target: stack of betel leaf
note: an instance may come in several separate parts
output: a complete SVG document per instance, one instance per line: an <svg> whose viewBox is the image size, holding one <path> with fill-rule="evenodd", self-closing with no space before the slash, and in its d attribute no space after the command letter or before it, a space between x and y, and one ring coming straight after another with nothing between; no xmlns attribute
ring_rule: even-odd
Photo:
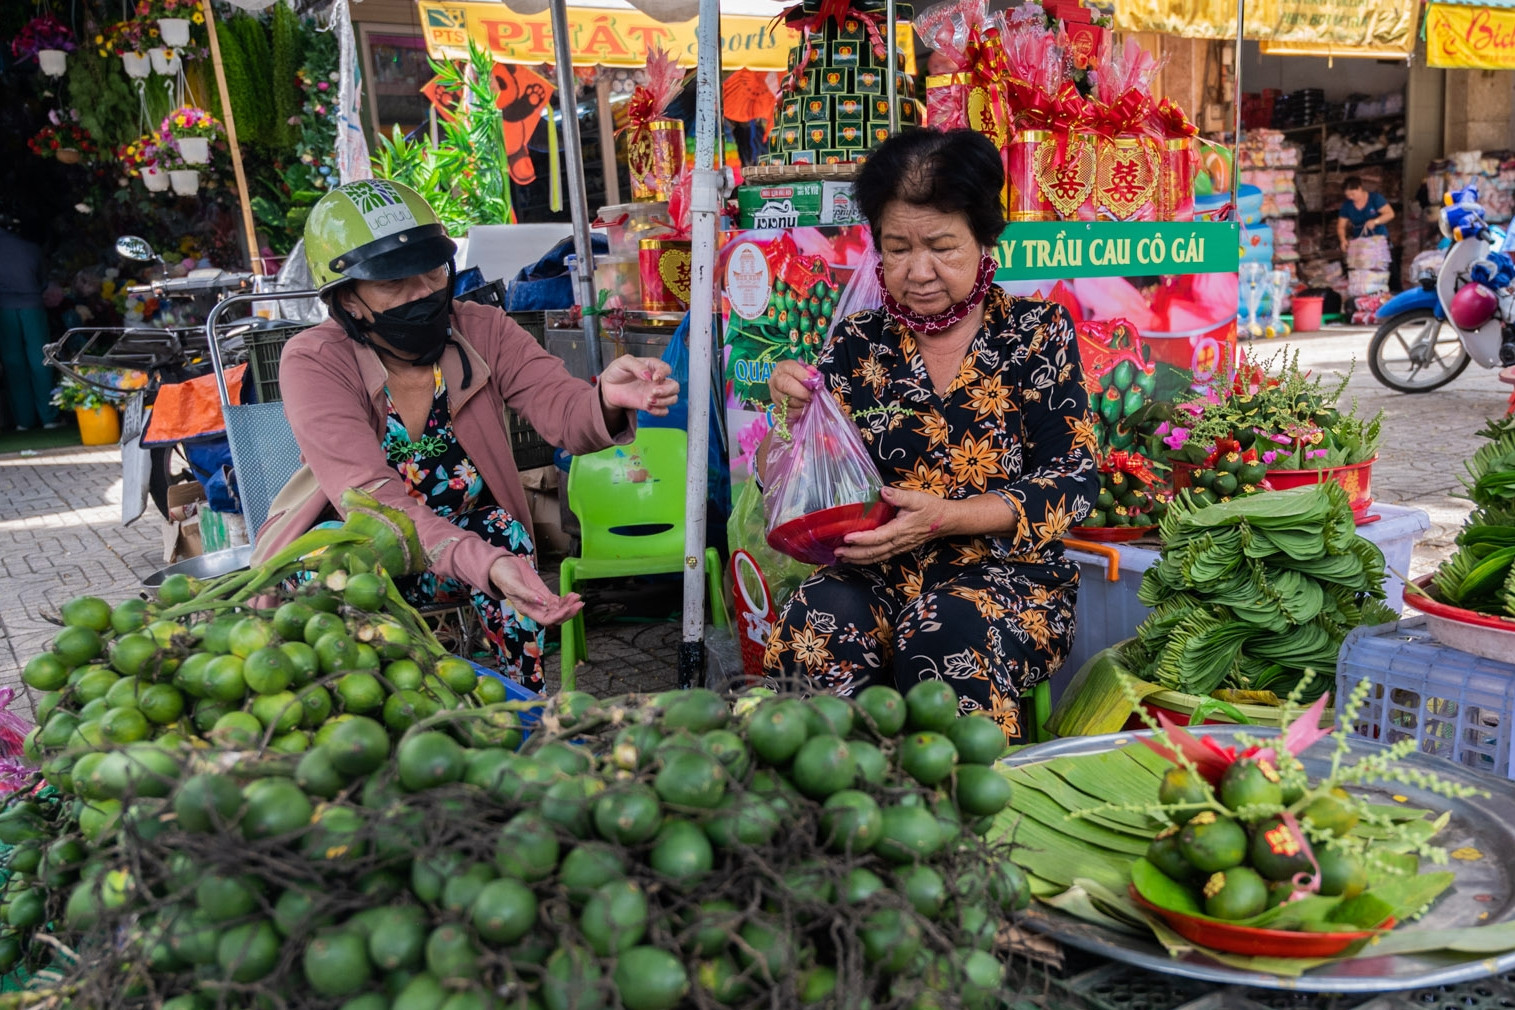
<svg viewBox="0 0 1515 1010"><path fill-rule="evenodd" d="M1140 679L1188 694L1207 695L1221 688L1254 693L1247 700L1276 703L1298 685L1308 669L1315 672L1304 695L1310 699L1330 688L1341 643L1350 628L1395 620L1383 603L1384 557L1376 545L1357 535L1347 494L1335 483L1327 483L1194 508L1185 494L1174 501L1161 524L1163 545L1160 562L1145 572L1138 599L1152 610L1122 652L1128 670Z"/></svg>
<svg viewBox="0 0 1515 1010"><path fill-rule="evenodd" d="M1479 612L1515 618L1515 420L1507 419L1501 423L1492 423L1484 433L1492 442L1479 448L1467 464L1468 476L1464 480L1467 496L1475 507L1457 538L1458 550L1439 567L1432 584L1437 597L1446 603Z"/></svg>
<svg viewBox="0 0 1515 1010"><path fill-rule="evenodd" d="M389 573L410 567L413 531L369 500L348 498L346 528L313 535L265 567L203 585L177 584L158 602L74 602L56 648L27 667L43 696L42 724L28 742L47 785L0 810L0 840L9 845L0 960L38 972L27 991L0 997L0 1006L219 1008L308 1007L324 1010L570 1010L792 1005L936 1008L1000 1006L1017 983L1005 970L1005 922L1030 896L1008 850L981 837L1011 797L1008 782L990 766L1005 750L1004 734L984 715L961 717L950 685L927 681L905 696L878 686L851 700L752 693L734 700L704 690L600 700L573 691L549 701L504 701L500 683L445 655L396 593Z"/></svg>

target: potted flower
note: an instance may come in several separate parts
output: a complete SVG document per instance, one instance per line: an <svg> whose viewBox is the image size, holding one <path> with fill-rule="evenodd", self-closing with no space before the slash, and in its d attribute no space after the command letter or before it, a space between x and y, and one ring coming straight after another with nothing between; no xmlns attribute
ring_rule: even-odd
<svg viewBox="0 0 1515 1010"><path fill-rule="evenodd" d="M140 178L149 192L162 192L169 188L168 168L160 163L160 149L163 143L160 134L153 133L144 135L118 149L117 158L127 178Z"/></svg>
<svg viewBox="0 0 1515 1010"><path fill-rule="evenodd" d="M194 196L200 188L200 171L196 166L186 163L182 153L172 137L160 137L157 153L157 168L167 177L168 185L177 196Z"/></svg>
<svg viewBox="0 0 1515 1010"><path fill-rule="evenodd" d="M174 48L188 46L191 35L191 25L203 23L204 19L199 0L139 0L135 9L137 18L156 22L159 35L164 46Z"/></svg>
<svg viewBox="0 0 1515 1010"><path fill-rule="evenodd" d="M193 165L209 163L210 158L210 140L220 133L221 127L218 121L205 110L192 106L182 106L169 114L160 125L160 133L172 139L186 163Z"/></svg>
<svg viewBox="0 0 1515 1010"><path fill-rule="evenodd" d="M75 164L96 153L96 145L89 133L79 124L77 110L65 112L54 110L49 113L49 124L28 140L28 147L34 154L44 157L53 157L65 164Z"/></svg>
<svg viewBox="0 0 1515 1010"><path fill-rule="evenodd" d="M148 29L143 22L131 19L112 23L95 37L96 48L102 58L119 56L129 77L136 78L146 78L151 72L151 60L147 52L149 41Z"/></svg>
<svg viewBox="0 0 1515 1010"><path fill-rule="evenodd" d="M61 76L66 71L67 53L76 48L73 32L62 22L50 14L44 14L29 21L12 41L11 48L14 57L19 61L36 58L43 73L51 77Z"/></svg>
<svg viewBox="0 0 1515 1010"><path fill-rule="evenodd" d="M108 445L119 441L120 435L119 417L111 397L99 388L66 376L53 392L50 402L61 410L73 411L79 425L81 441L84 445Z"/></svg>

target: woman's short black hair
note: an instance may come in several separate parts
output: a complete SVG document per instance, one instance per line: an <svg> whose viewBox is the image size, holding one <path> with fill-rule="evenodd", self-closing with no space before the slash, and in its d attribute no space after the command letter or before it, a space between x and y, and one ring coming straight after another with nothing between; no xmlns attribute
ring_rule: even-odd
<svg viewBox="0 0 1515 1010"><path fill-rule="evenodd" d="M984 248L996 246L1005 226L1001 194L1005 183L1000 153L989 139L977 132L965 129L943 132L922 128L909 130L889 138L874 149L859 172L854 185L854 198L871 227L875 247L879 247L881 216L887 206L896 200L946 213L963 212L976 239Z"/></svg>

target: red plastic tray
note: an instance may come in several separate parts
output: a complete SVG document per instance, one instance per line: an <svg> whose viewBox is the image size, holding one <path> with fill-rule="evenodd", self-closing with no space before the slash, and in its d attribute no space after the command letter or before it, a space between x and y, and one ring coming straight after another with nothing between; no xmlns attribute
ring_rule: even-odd
<svg viewBox="0 0 1515 1010"><path fill-rule="evenodd" d="M1094 542L1125 542L1135 540L1150 532L1156 532L1156 525L1143 527L1090 527L1080 526L1071 528L1065 535L1077 539L1083 539Z"/></svg>
<svg viewBox="0 0 1515 1010"><path fill-rule="evenodd" d="M850 533L877 529L895 516L895 508L880 500L875 502L834 507L805 515L780 525L768 534L767 542L774 549L809 564L830 565L836 562L835 551L845 545L844 537Z"/></svg>
<svg viewBox="0 0 1515 1010"><path fill-rule="evenodd" d="M1515 633L1515 620L1478 612L1454 606L1440 601L1428 595L1407 593L1404 598L1405 603L1429 615L1484 628ZM1429 593L1432 576L1425 576L1414 581L1416 585Z"/></svg>
<svg viewBox="0 0 1515 1010"><path fill-rule="evenodd" d="M1329 933L1264 929L1238 926L1162 908L1144 899L1133 885L1128 885L1129 895L1138 906L1160 918L1178 934L1191 942L1220 951L1249 956L1300 958L1330 957L1340 953L1352 944L1375 935L1375 930ZM1396 923L1391 916L1379 929L1391 929Z"/></svg>

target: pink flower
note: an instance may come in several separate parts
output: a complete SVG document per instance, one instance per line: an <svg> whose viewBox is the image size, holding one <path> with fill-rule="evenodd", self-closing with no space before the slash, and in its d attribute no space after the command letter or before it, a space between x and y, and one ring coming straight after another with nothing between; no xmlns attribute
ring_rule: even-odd
<svg viewBox="0 0 1515 1010"><path fill-rule="evenodd" d="M1172 430L1170 425L1167 421L1163 421L1153 433L1158 436L1166 436Z"/></svg>
<svg viewBox="0 0 1515 1010"><path fill-rule="evenodd" d="M322 81L317 83L317 90L322 91L327 91L330 86L328 82Z"/></svg>
<svg viewBox="0 0 1515 1010"><path fill-rule="evenodd" d="M1262 453L1260 458L1265 465L1269 465L1276 461L1280 454L1277 450L1269 450Z"/></svg>
<svg viewBox="0 0 1515 1010"><path fill-rule="evenodd" d="M1329 451L1325 449L1314 449L1306 451L1306 459L1315 459L1327 456Z"/></svg>
<svg viewBox="0 0 1515 1010"><path fill-rule="evenodd" d="M1189 433L1189 429L1178 427L1172 428L1172 434L1163 439L1165 445L1170 449L1177 450L1182 448L1187 440Z"/></svg>
<svg viewBox="0 0 1515 1010"><path fill-rule="evenodd" d="M323 105L316 105L313 111L314 111L316 115L326 115L326 107Z"/></svg>
<svg viewBox="0 0 1515 1010"><path fill-rule="evenodd" d="M1199 417L1203 415L1204 411L1204 406L1200 403L1196 401L1181 403L1179 407L1195 417Z"/></svg>
<svg viewBox="0 0 1515 1010"><path fill-rule="evenodd" d="M1272 441L1278 444L1287 446L1293 441L1289 436L1281 434L1268 434L1267 437Z"/></svg>

